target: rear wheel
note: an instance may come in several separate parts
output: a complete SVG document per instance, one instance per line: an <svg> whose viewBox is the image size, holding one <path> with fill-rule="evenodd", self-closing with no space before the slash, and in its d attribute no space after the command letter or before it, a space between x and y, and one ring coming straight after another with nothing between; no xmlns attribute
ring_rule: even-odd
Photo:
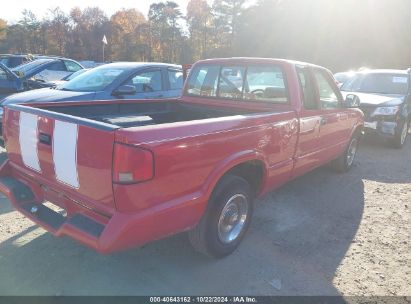
<svg viewBox="0 0 411 304"><path fill-rule="evenodd" d="M401 148L405 145L408 134L408 130L409 126L408 121L404 121L400 126L397 131L392 141L392 145L396 148L400 149Z"/></svg>
<svg viewBox="0 0 411 304"><path fill-rule="evenodd" d="M348 172L351 168L352 167L358 150L359 144L359 137L358 135L354 135L351 139L349 144L347 148L341 156L333 162L333 167L336 171L341 173Z"/></svg>
<svg viewBox="0 0 411 304"><path fill-rule="evenodd" d="M226 175L220 181L213 192L206 212L197 226L189 232L189 239L194 248L198 251L209 256L216 257L223 257L230 254L237 248L248 229L253 211L253 200L251 188L248 182L240 177L232 175Z"/></svg>

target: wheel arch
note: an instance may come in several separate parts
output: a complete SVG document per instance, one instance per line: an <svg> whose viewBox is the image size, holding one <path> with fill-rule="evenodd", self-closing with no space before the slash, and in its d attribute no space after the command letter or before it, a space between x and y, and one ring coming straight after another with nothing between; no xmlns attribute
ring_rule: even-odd
<svg viewBox="0 0 411 304"><path fill-rule="evenodd" d="M203 191L208 201L213 191L223 177L228 174L232 174L244 178L251 186L255 195L259 194L266 179L267 173L267 163L262 155L255 151L244 151L231 156L218 164L206 180Z"/></svg>

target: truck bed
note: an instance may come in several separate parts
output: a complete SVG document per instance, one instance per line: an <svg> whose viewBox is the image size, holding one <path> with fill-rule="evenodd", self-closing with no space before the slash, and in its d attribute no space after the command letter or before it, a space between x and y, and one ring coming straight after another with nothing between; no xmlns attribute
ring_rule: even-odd
<svg viewBox="0 0 411 304"><path fill-rule="evenodd" d="M37 106L37 108L68 115L78 117L113 125L122 128L162 124L167 123L196 120L229 116L236 115L241 115L253 113L254 111L239 109L229 109L221 107L184 103L180 101L170 100L165 101L152 101L131 103L131 102L122 103L86 104L55 106L57 105L47 106Z"/></svg>

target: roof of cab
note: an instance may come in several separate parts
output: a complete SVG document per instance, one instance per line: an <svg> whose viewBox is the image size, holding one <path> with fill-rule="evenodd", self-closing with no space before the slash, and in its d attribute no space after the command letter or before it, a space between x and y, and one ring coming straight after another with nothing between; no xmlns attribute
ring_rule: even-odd
<svg viewBox="0 0 411 304"><path fill-rule="evenodd" d="M277 58L250 57L232 57L230 58L217 58L201 60L195 63L196 64L209 64L216 63L223 64L232 63L243 64L248 62L259 63L265 63L263 62L270 63L285 63L290 64L295 66L299 65L300 66L307 66L316 67L320 68L325 69L324 67L309 63L293 60Z"/></svg>

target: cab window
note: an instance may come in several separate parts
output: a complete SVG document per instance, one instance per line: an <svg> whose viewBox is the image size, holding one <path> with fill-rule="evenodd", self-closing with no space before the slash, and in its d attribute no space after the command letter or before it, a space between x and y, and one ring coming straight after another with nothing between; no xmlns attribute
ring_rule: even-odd
<svg viewBox="0 0 411 304"><path fill-rule="evenodd" d="M222 98L237 99L242 99L245 70L245 67L235 66L231 67L225 67L221 68L220 73L218 87L218 97Z"/></svg>
<svg viewBox="0 0 411 304"><path fill-rule="evenodd" d="M277 103L287 103L288 99L287 96L287 92L284 79L284 75L280 67L274 66L249 66L247 70L246 82L245 83L244 100L253 100L270 102Z"/></svg>
<svg viewBox="0 0 411 304"><path fill-rule="evenodd" d="M269 66L263 65L231 66L205 65L193 68L189 75L187 88L184 95L194 96L215 97L234 100L253 102L258 101L278 103L288 103L288 97L284 73L280 67L275 65Z"/></svg>
<svg viewBox="0 0 411 304"><path fill-rule="evenodd" d="M304 108L308 110L317 109L319 108L319 104L317 103L315 89L309 70L307 68L297 67L297 72L301 89L303 94L303 104Z"/></svg>
<svg viewBox="0 0 411 304"><path fill-rule="evenodd" d="M207 65L203 66L195 67L194 70L190 71L187 88L185 94L191 96L216 97L217 91L217 84L220 67L213 65Z"/></svg>
<svg viewBox="0 0 411 304"><path fill-rule="evenodd" d="M321 106L324 109L329 109L338 108L339 104L339 99L338 101L337 93L331 84L330 81L323 71L316 70L315 69L314 74L318 87Z"/></svg>

